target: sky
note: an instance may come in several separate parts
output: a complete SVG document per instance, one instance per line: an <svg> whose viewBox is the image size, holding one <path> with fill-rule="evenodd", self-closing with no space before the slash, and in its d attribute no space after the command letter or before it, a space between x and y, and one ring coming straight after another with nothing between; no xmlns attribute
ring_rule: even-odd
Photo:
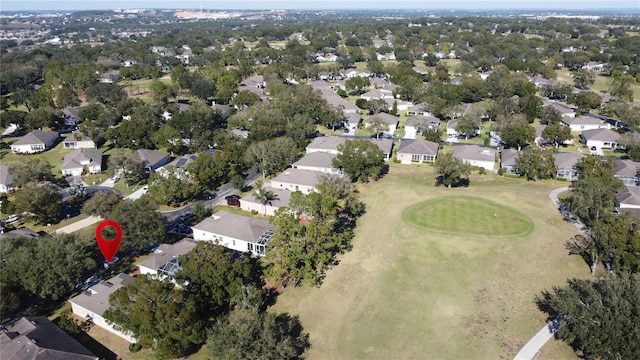
<svg viewBox="0 0 640 360"><path fill-rule="evenodd" d="M82 0L0 0L0 11L31 10L85 10L146 8L187 9L246 9L432 9L436 10L449 9L573 9L577 10L594 9L633 9L640 12L640 0L539 0L535 1L515 0L425 0L418 1L402 0L345 0L341 1L331 0L266 0L258 1L252 0L218 1L203 0Z"/></svg>

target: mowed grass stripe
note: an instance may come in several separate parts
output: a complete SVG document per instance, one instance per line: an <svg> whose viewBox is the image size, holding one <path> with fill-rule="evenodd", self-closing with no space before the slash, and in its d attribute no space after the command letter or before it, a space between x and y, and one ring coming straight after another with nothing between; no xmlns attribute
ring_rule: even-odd
<svg viewBox="0 0 640 360"><path fill-rule="evenodd" d="M463 196L448 196L430 200L410 206L402 213L402 217L405 222L420 229L436 231L445 233L456 234L488 236L522 236L530 234L534 228L533 222L528 218L514 209L482 198Z"/></svg>

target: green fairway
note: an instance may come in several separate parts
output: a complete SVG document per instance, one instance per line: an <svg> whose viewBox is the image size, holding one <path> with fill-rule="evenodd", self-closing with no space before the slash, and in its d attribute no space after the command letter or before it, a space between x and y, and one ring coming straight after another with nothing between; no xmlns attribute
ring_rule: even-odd
<svg viewBox="0 0 640 360"><path fill-rule="evenodd" d="M527 235L533 231L533 223L525 216L513 209L488 200L474 197L458 197L448 196L427 201L408 207L402 214L403 220L407 223L421 229L437 231L447 233L473 235L502 236Z"/></svg>

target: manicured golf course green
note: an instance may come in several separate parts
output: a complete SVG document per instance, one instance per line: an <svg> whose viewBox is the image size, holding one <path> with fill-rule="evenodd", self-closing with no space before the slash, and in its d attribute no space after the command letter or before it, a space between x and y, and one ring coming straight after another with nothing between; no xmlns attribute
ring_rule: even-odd
<svg viewBox="0 0 640 360"><path fill-rule="evenodd" d="M402 219L408 224L424 230L429 230L453 234L471 235L502 236L527 235L533 231L533 222L514 209L483 198L463 196L446 196L422 202L408 207L402 214Z"/></svg>

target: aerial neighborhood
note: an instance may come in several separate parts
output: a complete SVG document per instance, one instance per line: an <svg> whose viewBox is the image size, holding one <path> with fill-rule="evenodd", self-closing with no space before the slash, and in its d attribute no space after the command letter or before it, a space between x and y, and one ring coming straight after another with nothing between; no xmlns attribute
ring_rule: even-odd
<svg viewBox="0 0 640 360"><path fill-rule="evenodd" d="M458 12L428 10L297 10L125 9L70 11L0 11L0 359L175 359L484 358L633 359L640 353L640 232L636 231L640 202L640 12L612 5L615 10ZM101 247L102 238L118 249L109 257Z"/></svg>

